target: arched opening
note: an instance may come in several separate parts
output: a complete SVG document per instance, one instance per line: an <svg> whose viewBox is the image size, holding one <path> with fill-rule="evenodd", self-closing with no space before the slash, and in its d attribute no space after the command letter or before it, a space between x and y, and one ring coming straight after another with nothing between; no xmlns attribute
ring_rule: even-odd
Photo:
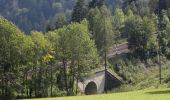
<svg viewBox="0 0 170 100"><path fill-rule="evenodd" d="M97 94L97 86L95 82L92 82L88 83L88 84L85 89L85 93L86 95L90 95Z"/></svg>

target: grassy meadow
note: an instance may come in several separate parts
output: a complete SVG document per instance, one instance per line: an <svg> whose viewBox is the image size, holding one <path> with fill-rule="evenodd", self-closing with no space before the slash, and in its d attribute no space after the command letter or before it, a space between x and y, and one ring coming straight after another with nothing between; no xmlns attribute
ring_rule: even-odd
<svg viewBox="0 0 170 100"><path fill-rule="evenodd" d="M167 88L165 89L153 89L143 90L137 91L127 92L115 93L107 94L97 95L85 96L81 96L65 97L49 98L35 99L23 99L26 100L170 100L170 87L169 89Z"/></svg>

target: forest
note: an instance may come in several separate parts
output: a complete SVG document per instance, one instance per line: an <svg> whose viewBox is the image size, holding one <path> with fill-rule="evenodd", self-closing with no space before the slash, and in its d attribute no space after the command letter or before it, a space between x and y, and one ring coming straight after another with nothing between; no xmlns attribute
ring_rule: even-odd
<svg viewBox="0 0 170 100"><path fill-rule="evenodd" d="M77 0L1 0L0 3L0 15L11 21L16 24L19 28L27 34L31 34L29 33L33 30L45 32L47 31L47 27L49 26L53 26L57 20L58 16L64 16L67 21L70 22L71 20L71 14L75 4ZM115 6L113 5L121 5L121 0L107 0L107 4L111 9L115 9ZM86 6L88 6L88 2L91 0L85 0Z"/></svg>
<svg viewBox="0 0 170 100"><path fill-rule="evenodd" d="M82 94L78 87L78 81L89 75L89 72L97 68L100 68L106 65L109 68L115 71L126 83L119 88L109 92L138 90L153 87L160 87L158 86L170 87L170 67L169 69L170 61L170 0L41 0L41 2L37 0L1 0L0 3L0 80L0 99L3 100L50 97L73 96ZM115 47L123 43L127 43L130 52L122 55L119 55L113 58L106 58L109 48L114 46Z"/></svg>

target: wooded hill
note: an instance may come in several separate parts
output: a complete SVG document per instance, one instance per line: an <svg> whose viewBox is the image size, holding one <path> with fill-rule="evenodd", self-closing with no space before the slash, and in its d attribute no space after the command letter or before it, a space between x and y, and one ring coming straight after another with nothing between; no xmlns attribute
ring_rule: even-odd
<svg viewBox="0 0 170 100"><path fill-rule="evenodd" d="M105 65L115 71L118 75L122 77L125 82L125 87L131 85L130 89L143 89L149 87L157 87L161 84L159 82L163 83L166 87L170 86L169 64L170 54L170 11L168 3L168 0L161 0L161 3L156 0L127 0L123 3L122 7L118 7L114 10L109 7L103 0L93 0L89 3L84 0L79 0L74 4L68 4L62 0L60 1L56 0L54 1L59 3L49 6L53 4L53 0L41 0L41 3L35 0L13 0L1 0L1 13L21 24L20 28L8 20L3 17L0 17L0 96L2 100L6 100L16 98L32 98L60 96L71 96L81 94L77 85L79 79L80 80L87 75L92 70ZM124 42L126 42L130 51L126 54L117 56L114 58L107 58L107 50L114 45L115 47ZM70 17L64 16L68 14L58 16L55 21L46 28L45 24L49 16L54 16L49 12L51 11L57 14L60 13L60 11L50 10L50 7L59 7L59 5L66 3L65 8L61 8L61 13L73 8L72 13L69 14ZM32 31L29 35L19 29L25 29L29 31L34 29L34 24L37 30L47 30L47 32ZM160 75L158 69L160 65L164 66L162 73L163 77L159 77ZM31 29L29 26L25 27L24 24L29 25L31 22L33 26ZM27 18L29 15L30 23ZM125 88L122 86L119 90ZM75 7L69 7L73 5ZM42 19L46 19L43 22ZM32 4L28 3L31 1Z"/></svg>
<svg viewBox="0 0 170 100"><path fill-rule="evenodd" d="M47 25L51 24L51 22L55 22L57 17L58 16L62 14L63 15L67 18L65 19L70 22L71 18L72 11L75 4L77 0L0 0L0 15L6 18L16 24L17 26L28 34L29 34L30 31L34 30L41 31L45 32L46 30ZM121 0L105 0L108 2L106 2L111 9L114 9L117 4L118 7L121 3ZM90 0L86 0L86 3L87 5Z"/></svg>

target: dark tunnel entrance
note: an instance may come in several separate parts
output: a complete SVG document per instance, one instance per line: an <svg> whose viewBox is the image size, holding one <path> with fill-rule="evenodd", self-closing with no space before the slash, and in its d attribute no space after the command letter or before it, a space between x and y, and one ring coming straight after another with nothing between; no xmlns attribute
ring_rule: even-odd
<svg viewBox="0 0 170 100"><path fill-rule="evenodd" d="M95 82L92 82L88 83L88 84L85 89L85 93L86 95L90 95L97 94L97 86Z"/></svg>

